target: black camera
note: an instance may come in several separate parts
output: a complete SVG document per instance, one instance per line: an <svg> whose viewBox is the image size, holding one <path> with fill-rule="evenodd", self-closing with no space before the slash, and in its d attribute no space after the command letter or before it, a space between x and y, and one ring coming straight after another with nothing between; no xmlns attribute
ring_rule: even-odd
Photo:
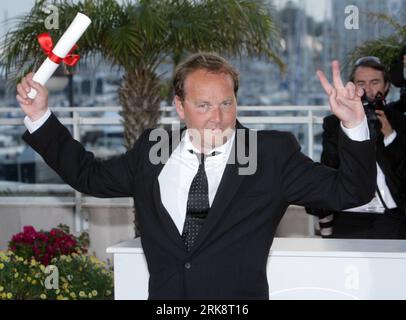
<svg viewBox="0 0 406 320"><path fill-rule="evenodd" d="M362 101L365 113L367 118L368 124L370 131L372 137L377 137L379 134L381 130L382 126L377 116L376 111L379 110L384 110L386 103L384 95L380 92L378 92L375 97L374 101L369 101L365 93L364 94L362 98Z"/></svg>

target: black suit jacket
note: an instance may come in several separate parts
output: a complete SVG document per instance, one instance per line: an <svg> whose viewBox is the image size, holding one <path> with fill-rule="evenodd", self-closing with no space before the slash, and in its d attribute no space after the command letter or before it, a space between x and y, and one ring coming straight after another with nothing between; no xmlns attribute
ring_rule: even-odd
<svg viewBox="0 0 406 320"><path fill-rule="evenodd" d="M124 197L133 196L139 217L142 242L150 274L149 299L268 299L268 286L266 274L266 265L270 248L279 222L290 204L309 205L335 210L353 207L368 202L374 194L374 184L376 172L374 143L370 141L360 142L351 141L341 132L339 136L339 149L343 165L337 170L315 163L300 152L300 146L291 134L274 131L258 131L257 166L256 174L245 176L239 174L240 164L227 164L213 203L196 243L189 254L185 249L181 236L161 201L158 178L164 164L152 164L149 158L149 152L156 142L149 139L151 129L144 132L131 150L117 158L105 161L96 161L92 153L85 151L81 144L73 139L68 130L52 115L44 125L32 134L26 132L23 137L66 182L78 191L97 197ZM237 136L232 152L252 147ZM249 134L249 130L238 124L238 128ZM172 139L168 138L171 151Z"/></svg>
<svg viewBox="0 0 406 320"><path fill-rule="evenodd" d="M402 183L399 173L399 168L401 161L400 157L405 154L406 148L403 144L406 136L405 132L406 128L406 117L402 114L395 110L387 106L385 113L390 124L397 133L396 139L389 145L385 148L383 134L379 133L376 140L376 159L385 176L386 183L400 211L404 212L405 194L401 187ZM336 116L332 115L324 119L323 127L324 131L323 136L323 151L321 157L321 162L326 165L334 168L338 168L340 164L337 145L339 128L339 120Z"/></svg>
<svg viewBox="0 0 406 320"><path fill-rule="evenodd" d="M403 112L406 110L406 100L400 100L389 104L386 112L389 118L392 125L398 133L398 135L391 145L385 148L385 155L390 163L392 167L397 178L400 179L401 188L401 192L406 196L406 117ZM399 107L403 105L405 107L402 109Z"/></svg>
<svg viewBox="0 0 406 320"><path fill-rule="evenodd" d="M405 190L403 186L406 173L405 166L403 166L403 162L406 155L406 117L395 109L393 109L392 104L388 104L387 108L385 108L385 113L389 122L397 133L397 137L389 146L385 147L383 134L379 132L376 138L376 159L385 176L386 183L390 191L392 196L398 207L398 215L403 215L405 208L405 203L406 199ZM340 128L340 121L335 115L331 115L324 118L323 123L323 137L322 141L323 149L321 156L321 163L333 168L339 168L342 161L340 160L338 144ZM335 212L313 208L307 208L307 212L317 216L323 218ZM393 223L400 224L399 220ZM373 183L376 185L376 181Z"/></svg>

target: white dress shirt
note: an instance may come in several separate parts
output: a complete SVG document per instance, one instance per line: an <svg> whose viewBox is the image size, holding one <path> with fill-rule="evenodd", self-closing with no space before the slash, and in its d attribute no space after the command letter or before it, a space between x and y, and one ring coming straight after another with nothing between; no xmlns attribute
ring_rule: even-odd
<svg viewBox="0 0 406 320"><path fill-rule="evenodd" d="M379 190L380 194L388 209L393 209L397 207L397 205L394 200L386 183L385 176L377 162L377 187ZM352 212L371 213L384 214L385 210L385 206L382 202L380 197L376 191L374 198L368 203L362 206L346 210L344 210L348 212ZM386 148L389 145L394 141L397 136L396 131L393 131L392 134L384 138L384 144Z"/></svg>
<svg viewBox="0 0 406 320"><path fill-rule="evenodd" d="M173 152L158 177L162 202L172 218L181 235L184 223L186 215L187 202L189 191L192 181L198 170L199 164L198 158L190 150L200 153L193 145L186 130L178 146ZM234 133L224 145L215 148L206 154L212 153L216 151L216 155L205 158L205 170L208 182L208 193L210 207L214 199L223 174L230 154L235 137Z"/></svg>
<svg viewBox="0 0 406 320"><path fill-rule="evenodd" d="M188 151L193 150L199 152L192 144L186 130L178 146L173 152L164 166L158 178L159 182L161 201L173 220L180 234L182 234L183 227L186 215L187 200L190 186L194 177L197 172L199 164L196 156ZM209 202L211 207L213 202L229 157L235 137L235 135L233 135L225 144L210 151L208 154L217 151L217 155L205 158L205 169L208 181ZM369 139L369 131L366 116L362 123L356 127L351 129L345 128L341 122L341 127L345 134L351 139L355 141L363 141ZM51 113L49 109L45 115L41 118L33 122L25 116L24 123L31 134L36 130L47 120Z"/></svg>

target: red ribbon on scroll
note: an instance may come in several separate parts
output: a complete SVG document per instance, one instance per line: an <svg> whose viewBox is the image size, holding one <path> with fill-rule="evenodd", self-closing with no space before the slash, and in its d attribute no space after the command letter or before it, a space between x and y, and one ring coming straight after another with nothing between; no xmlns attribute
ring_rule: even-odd
<svg viewBox="0 0 406 320"><path fill-rule="evenodd" d="M52 51L54 47L52 39L49 33L42 33L37 36L38 41L40 45L44 52L50 60L59 65L62 61L63 62L67 65L72 67L76 65L80 58L81 57L77 54L72 54L72 52L76 50L79 46L75 45L73 47L65 58L62 58L54 54Z"/></svg>

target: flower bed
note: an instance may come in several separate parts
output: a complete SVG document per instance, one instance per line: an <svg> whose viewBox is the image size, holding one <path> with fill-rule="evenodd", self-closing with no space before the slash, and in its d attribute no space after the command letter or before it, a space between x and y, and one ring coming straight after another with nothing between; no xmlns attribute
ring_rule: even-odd
<svg viewBox="0 0 406 320"><path fill-rule="evenodd" d="M0 253L0 299L56 299L61 300L74 299L112 299L113 289L113 274L111 268L107 267L106 263L99 260L93 256L86 255L89 242L87 233L77 238L70 234L67 226L59 226L59 228L53 229L49 232L42 231L38 232L32 227L25 227L23 232L14 236L9 244L9 250Z"/></svg>

